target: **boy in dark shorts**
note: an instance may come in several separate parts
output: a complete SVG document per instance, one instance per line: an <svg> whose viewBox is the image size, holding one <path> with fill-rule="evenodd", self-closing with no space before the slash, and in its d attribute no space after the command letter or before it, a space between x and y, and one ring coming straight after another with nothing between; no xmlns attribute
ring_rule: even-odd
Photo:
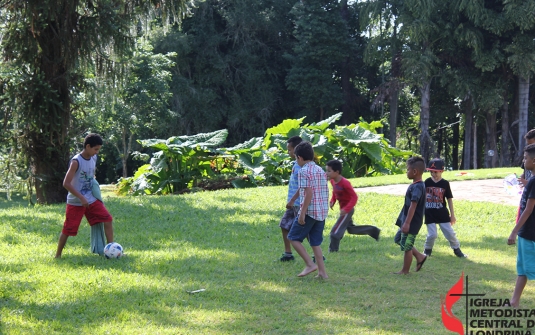
<svg viewBox="0 0 535 335"><path fill-rule="evenodd" d="M380 229L371 225L354 225L352 218L355 210L354 208L358 200L358 196L350 182L341 175L342 169L342 163L337 160L332 160L326 163L327 176L333 188L332 196L329 204L331 209L338 200L340 207L340 214L338 219L332 228L330 234L330 239L329 252L335 252L339 251L339 244L346 231L350 234L359 235L368 235L378 241L380 234Z"/></svg>
<svg viewBox="0 0 535 335"><path fill-rule="evenodd" d="M321 246L323 239L323 233L325 222L328 212L329 190L326 176L324 170L314 163L314 151L312 145L308 142L301 142L295 149L295 155L298 163L301 168L298 177L301 206L298 215L291 228L288 237L292 245L305 262L305 269L298 276L303 277L317 270L319 274L315 277L326 279L328 277L326 273ZM309 243L312 248L317 265L315 264L302 244L303 240L308 237Z"/></svg>
<svg viewBox="0 0 535 335"><path fill-rule="evenodd" d="M279 224L281 229L285 251L279 261L292 261L295 259L292 253L291 244L287 237L291 227L297 215L300 205L298 183L298 174L300 167L295 160L292 164L292 170L289 181L288 188L288 192L286 210ZM295 147L303 141L300 136L294 136L287 140L287 150L290 157L294 160L296 159L294 152Z"/></svg>
<svg viewBox="0 0 535 335"><path fill-rule="evenodd" d="M97 155L102 146L103 142L100 136L96 134L88 134L84 140L84 148L82 152L76 155L71 159L69 168L66 174L62 185L69 191L67 197L66 218L59 239L55 258L61 258L62 252L69 236L76 236L84 214L91 226L100 223L104 223L104 232L108 243L113 242L113 234L112 217L107 210L102 201L96 199L92 193L92 189L96 165Z"/></svg>
<svg viewBox="0 0 535 335"><path fill-rule="evenodd" d="M524 187L520 202L520 215L508 239L508 245L515 244L518 235L517 260L517 278L513 294L510 303L515 308L519 307L520 299L528 280L535 280L535 214L534 210L535 206L535 178L530 178L526 186ZM535 171L535 144L529 144L524 149L524 167L533 174Z"/></svg>
<svg viewBox="0 0 535 335"><path fill-rule="evenodd" d="M415 239L423 223L425 211L425 186L422 177L425 167L424 160L420 157L412 157L407 160L407 168L406 172L407 178L414 181L408 188L405 197L405 202L396 222L399 229L395 236L394 240L396 244L400 245L401 249L404 253L403 269L394 274L409 274L413 255L417 260L416 273L420 270L427 258L427 256L419 252L414 246Z"/></svg>

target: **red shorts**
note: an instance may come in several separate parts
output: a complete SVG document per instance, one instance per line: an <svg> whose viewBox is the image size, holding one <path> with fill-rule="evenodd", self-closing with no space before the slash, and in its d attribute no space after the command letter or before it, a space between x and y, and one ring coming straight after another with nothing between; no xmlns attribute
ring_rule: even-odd
<svg viewBox="0 0 535 335"><path fill-rule="evenodd" d="M76 206L67 204L66 211L66 217L62 231L63 234L69 236L76 236L82 219L85 214L90 226L103 222L112 222L113 218L100 200L97 200L87 207L81 206Z"/></svg>

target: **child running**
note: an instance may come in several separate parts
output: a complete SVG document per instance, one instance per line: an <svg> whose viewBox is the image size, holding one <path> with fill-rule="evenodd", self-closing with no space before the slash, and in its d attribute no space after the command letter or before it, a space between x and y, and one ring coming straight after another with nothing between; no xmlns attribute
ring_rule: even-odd
<svg viewBox="0 0 535 335"><path fill-rule="evenodd" d="M425 208L425 186L422 180L422 175L425 169L425 165L424 160L420 157L411 157L406 161L407 168L406 172L407 178L414 181L408 188L406 192L404 205L397 219L396 224L399 228L395 236L394 240L396 244L400 245L401 249L404 253L403 269L394 274L409 274L413 255L417 260L416 272L420 271L424 263L427 259L427 256L419 252L414 246L415 239L423 223Z"/></svg>
<svg viewBox="0 0 535 335"><path fill-rule="evenodd" d="M354 208L358 200L358 196L350 182L341 175L342 169L342 163L337 160L332 160L326 163L326 170L327 176L333 188L332 196L329 205L332 210L337 200L340 206L340 214L338 219L332 228L330 234L330 241L329 252L335 252L339 251L339 244L346 231L350 234L359 235L368 235L378 241L380 233L380 229L371 225L354 225L352 219L355 210Z"/></svg>
<svg viewBox="0 0 535 335"><path fill-rule="evenodd" d="M325 279L328 278L325 268L321 246L323 239L323 233L325 222L328 212L329 192L327 180L325 173L321 168L314 163L314 151L312 145L308 142L302 142L295 147L294 153L298 164L302 169L299 171L298 180L301 204L298 216L292 225L289 232L288 237L293 247L305 262L305 269L298 276L303 277L317 270L318 274L316 277ZM316 262L315 264L302 244L303 241L308 235L309 243L312 248Z"/></svg>
<svg viewBox="0 0 535 335"><path fill-rule="evenodd" d="M426 197L425 222L428 232L424 246L424 254L431 256L433 246L437 237L437 223L445 237L449 242L454 254L458 257L468 257L460 250L460 243L452 226L456 223L452 199L453 197L449 182L441 177L444 170L444 160L437 158L429 161L427 169L431 173L431 177L425 180ZM446 207L446 200L447 198L448 207Z"/></svg>

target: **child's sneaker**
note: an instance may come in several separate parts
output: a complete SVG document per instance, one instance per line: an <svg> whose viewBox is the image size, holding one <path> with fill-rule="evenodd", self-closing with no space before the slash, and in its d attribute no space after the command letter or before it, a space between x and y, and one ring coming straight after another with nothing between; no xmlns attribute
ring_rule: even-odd
<svg viewBox="0 0 535 335"><path fill-rule="evenodd" d="M314 263L316 263L315 256L312 256L312 259ZM324 255L323 257L323 261L326 261L326 259Z"/></svg>
<svg viewBox="0 0 535 335"><path fill-rule="evenodd" d="M462 252L460 248L456 248L458 249L454 249L454 253L457 257L464 258L468 257L467 255Z"/></svg>
<svg viewBox="0 0 535 335"><path fill-rule="evenodd" d="M431 256L432 250L433 249L425 249L424 252L425 255L430 256Z"/></svg>
<svg viewBox="0 0 535 335"><path fill-rule="evenodd" d="M282 257L280 259L281 262L291 261L295 260L294 256L291 254L283 253Z"/></svg>

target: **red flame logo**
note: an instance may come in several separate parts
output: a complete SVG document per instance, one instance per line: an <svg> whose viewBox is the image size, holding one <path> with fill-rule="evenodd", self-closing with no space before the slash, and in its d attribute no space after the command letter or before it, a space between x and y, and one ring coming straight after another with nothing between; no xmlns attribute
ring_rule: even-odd
<svg viewBox="0 0 535 335"><path fill-rule="evenodd" d="M446 329L459 334L460 335L464 335L464 328L461 320L454 315L451 309L456 302L462 297L459 295L463 293L464 282L463 278L465 273L462 273L460 278L456 284L454 284L448 292L445 298L441 298L442 321Z"/></svg>

